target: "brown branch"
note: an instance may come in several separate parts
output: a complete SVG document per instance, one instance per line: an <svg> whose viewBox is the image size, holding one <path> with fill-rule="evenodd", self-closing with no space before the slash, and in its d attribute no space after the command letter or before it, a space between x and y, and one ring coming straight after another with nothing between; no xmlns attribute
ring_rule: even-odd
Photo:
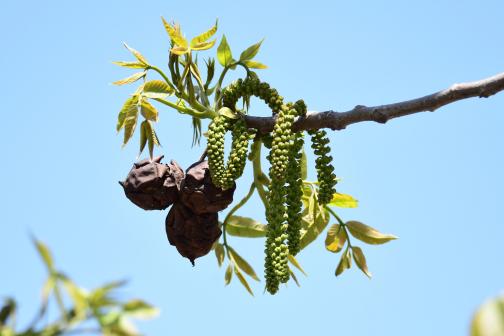
<svg viewBox="0 0 504 336"><path fill-rule="evenodd" d="M486 98L504 90L504 72L500 74L484 79L478 81L456 84L444 90L419 98L391 104L369 107L361 105L357 105L354 109L344 112L327 111L323 112L310 112L303 118L296 121L293 126L293 130L303 130L327 128L334 130L341 130L352 124L365 121L372 121L385 124L388 120L420 112L428 111L432 112L445 105L464 99L474 97ZM275 120L273 117L263 117L245 116L248 127L256 129L261 133L266 133L272 131Z"/></svg>

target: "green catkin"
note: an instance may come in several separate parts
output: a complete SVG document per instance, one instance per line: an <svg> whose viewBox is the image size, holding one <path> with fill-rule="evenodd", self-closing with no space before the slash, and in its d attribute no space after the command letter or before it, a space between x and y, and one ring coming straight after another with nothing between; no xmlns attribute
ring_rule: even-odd
<svg viewBox="0 0 504 336"><path fill-rule="evenodd" d="M337 182L334 172L334 168L332 164L332 156L329 155L330 151L329 140L325 131L323 130L312 130L308 131L312 138L312 144L311 146L314 150L314 152L317 156L316 162L317 178L319 182L318 204L324 205L330 202L334 193L337 191L334 188Z"/></svg>

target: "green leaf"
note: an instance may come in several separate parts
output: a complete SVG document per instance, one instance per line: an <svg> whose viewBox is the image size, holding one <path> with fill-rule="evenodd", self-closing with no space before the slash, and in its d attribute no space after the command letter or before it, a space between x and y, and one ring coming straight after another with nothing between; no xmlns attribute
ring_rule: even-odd
<svg viewBox="0 0 504 336"><path fill-rule="evenodd" d="M245 61L242 62L249 68L254 69L266 69L268 68L266 65L256 61L250 60L247 60Z"/></svg>
<svg viewBox="0 0 504 336"><path fill-rule="evenodd" d="M234 272L239 280L240 282L253 297L254 295L248 283L242 273L241 273L239 268L235 266L234 268Z"/></svg>
<svg viewBox="0 0 504 336"><path fill-rule="evenodd" d="M74 309L75 315L74 322L79 321L85 319L88 306L88 302L87 300L86 293L68 278L60 275L59 277L62 281L64 287L72 301L74 305Z"/></svg>
<svg viewBox="0 0 504 336"><path fill-rule="evenodd" d="M46 267L49 273L54 273L55 271L53 259L51 255L50 251L46 245L40 241L34 238L32 238L33 243L35 244L36 248Z"/></svg>
<svg viewBox="0 0 504 336"><path fill-rule="evenodd" d="M219 244L215 245L215 253L218 263L219 267L221 267L225 257L225 253L224 248L222 244L218 243Z"/></svg>
<svg viewBox="0 0 504 336"><path fill-rule="evenodd" d="M148 137L146 128L147 126L145 125L149 122L146 120L142 122L140 130L140 146L139 153L138 155L140 156L144 149L147 143Z"/></svg>
<svg viewBox="0 0 504 336"><path fill-rule="evenodd" d="M114 85L123 85L132 83L142 78L146 75L146 71L142 71L144 72L139 72L132 75L124 79L113 82Z"/></svg>
<svg viewBox="0 0 504 336"><path fill-rule="evenodd" d="M211 48L215 45L216 41L215 38L214 40L207 42L205 42L199 43L191 47L191 50L198 51L207 50Z"/></svg>
<svg viewBox="0 0 504 336"><path fill-rule="evenodd" d="M263 41L262 39L261 41L249 47L241 53L239 61L244 61L253 59L257 54Z"/></svg>
<svg viewBox="0 0 504 336"><path fill-rule="evenodd" d="M187 48L188 46L187 40L182 36L182 33L179 25L173 25L173 26L167 22L163 17L162 19L165 29L169 35L174 44L181 47Z"/></svg>
<svg viewBox="0 0 504 336"><path fill-rule="evenodd" d="M293 271L289 269L289 274L290 272L291 279L293 279L297 286L300 287L300 284L296 276Z"/></svg>
<svg viewBox="0 0 504 336"><path fill-rule="evenodd" d="M179 56L183 55L189 52L190 50L189 48L180 46L175 46L169 51L172 53Z"/></svg>
<svg viewBox="0 0 504 336"><path fill-rule="evenodd" d="M125 43L124 44L124 45L135 57L139 62L143 64L148 65L148 62L142 54L136 50L130 47Z"/></svg>
<svg viewBox="0 0 504 336"><path fill-rule="evenodd" d="M205 42L210 38L217 32L218 26L218 20L216 20L215 24L210 29L199 35L195 37L191 40L191 44L190 44L192 49L195 50L194 47L200 44Z"/></svg>
<svg viewBox="0 0 504 336"><path fill-rule="evenodd" d="M145 119L157 122L158 120L158 112L156 108L145 99L142 99L141 104L141 113L142 115Z"/></svg>
<svg viewBox="0 0 504 336"><path fill-rule="evenodd" d="M334 193L332 199L328 204L330 206L345 208L356 208L358 205L358 201L356 200L351 196L346 194Z"/></svg>
<svg viewBox="0 0 504 336"><path fill-rule="evenodd" d="M336 269L335 274L337 276L341 275L345 270L350 268L351 266L351 253L350 249L347 248L347 249L342 255L340 259L340 261Z"/></svg>
<svg viewBox="0 0 504 336"><path fill-rule="evenodd" d="M116 129L119 132L124 126L125 121L126 117L130 112L133 108L136 112L137 110L138 96L135 95L127 99L118 115L118 120L117 124Z"/></svg>
<svg viewBox="0 0 504 336"><path fill-rule="evenodd" d="M219 115L222 115L230 119L238 119L239 117L240 116L228 107L223 107L218 111Z"/></svg>
<svg viewBox="0 0 504 336"><path fill-rule="evenodd" d="M225 285L227 286L231 282L233 273L233 268L231 264L229 264L226 270L225 275Z"/></svg>
<svg viewBox="0 0 504 336"><path fill-rule="evenodd" d="M4 331L3 330L2 327L6 325L10 317L14 315L17 308L17 305L13 298L5 298L4 301L2 308L0 310L0 332Z"/></svg>
<svg viewBox="0 0 504 336"><path fill-rule="evenodd" d="M289 253L288 258L289 262L294 266L306 276L307 275L299 263L296 259L295 257L290 254Z"/></svg>
<svg viewBox="0 0 504 336"><path fill-rule="evenodd" d="M302 225L307 228L301 230L300 249L303 249L317 238L323 231L329 223L329 216L328 212L324 209L317 206L318 210L319 209L314 218L313 212L309 211L302 219Z"/></svg>
<svg viewBox="0 0 504 336"><path fill-rule="evenodd" d="M230 216L226 224L226 232L231 235L234 236L251 238L264 237L266 236L267 226L258 222L251 218L239 216Z"/></svg>
<svg viewBox="0 0 504 336"><path fill-rule="evenodd" d="M113 64L124 67L128 68L137 69L141 69L146 68L146 64L139 62L134 62L118 61L114 61Z"/></svg>
<svg viewBox="0 0 504 336"><path fill-rule="evenodd" d="M220 64L224 67L225 67L229 66L232 62L233 61L232 54L230 47L227 42L225 35L223 35L221 42L218 47L217 50L217 58Z"/></svg>
<svg viewBox="0 0 504 336"><path fill-rule="evenodd" d="M254 270L249 263L245 260L232 248L228 246L228 250L230 255L230 259L235 263L235 274L236 272L236 267L240 268L242 270L252 278L257 281L260 281Z"/></svg>
<svg viewBox="0 0 504 336"><path fill-rule="evenodd" d="M390 234L384 234L369 226L357 221L347 221L346 226L352 235L356 238L366 243L371 244L383 244L388 242L392 240L398 239L398 237Z"/></svg>
<svg viewBox="0 0 504 336"><path fill-rule="evenodd" d="M165 82L161 80L151 80L144 83L143 87L143 91L142 95L146 97L154 99L155 98L165 98L169 95L173 93L173 89Z"/></svg>
<svg viewBox="0 0 504 336"><path fill-rule="evenodd" d="M134 96L134 99L131 101L125 116L123 126L124 124L124 135L123 146L126 145L129 140L133 135L134 131L135 130L138 118L138 112L139 108L138 103L138 96Z"/></svg>
<svg viewBox="0 0 504 336"><path fill-rule="evenodd" d="M126 315L139 319L150 319L155 317L159 315L159 310L153 306L142 300L138 299L134 299L129 301L123 305L123 310Z"/></svg>
<svg viewBox="0 0 504 336"><path fill-rule="evenodd" d="M302 180L306 180L307 176L307 158L306 154L304 150L304 146L303 145L301 160L300 159L301 171L301 178Z"/></svg>
<svg viewBox="0 0 504 336"><path fill-rule="evenodd" d="M344 228L339 224L333 224L328 230L327 235L325 241L325 246L328 251L336 253L340 252L345 244L347 239L347 236Z"/></svg>
<svg viewBox="0 0 504 336"><path fill-rule="evenodd" d="M368 278L371 278L372 276L368 269L366 259L364 253L363 253L361 248L356 246L352 246L352 252L353 258L355 262L359 269L361 269L363 273L365 273Z"/></svg>
<svg viewBox="0 0 504 336"><path fill-rule="evenodd" d="M504 295L485 302L481 307L479 307L473 318L471 323L470 334L472 336L500 336L504 335Z"/></svg>
<svg viewBox="0 0 504 336"><path fill-rule="evenodd" d="M159 146L160 144L157 135L150 122L151 121L144 121L145 123L145 129L146 135L148 142L149 153L151 160L153 157L153 152L154 146Z"/></svg>

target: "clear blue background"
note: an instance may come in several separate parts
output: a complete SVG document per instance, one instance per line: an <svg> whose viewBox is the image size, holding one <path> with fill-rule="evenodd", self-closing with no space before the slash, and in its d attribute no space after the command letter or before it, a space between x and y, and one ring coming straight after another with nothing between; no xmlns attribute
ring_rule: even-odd
<svg viewBox="0 0 504 336"><path fill-rule="evenodd" d="M475 80L504 71L503 21L503 1L254 1L250 2L198 1L59 1L3 2L0 16L2 80L0 87L2 118L0 140L2 153L0 211L0 253L2 257L0 295L13 295L21 302L20 321L29 321L39 302L39 290L46 273L27 236L30 231L52 248L58 266L87 288L118 278L132 279L124 295L141 296L161 308L160 318L140 324L146 335L216 334L227 335L315 334L366 335L466 335L471 315L481 302L504 288L502 237L504 233L502 216L504 95L458 102L432 113L422 113L392 121L387 124L361 123L330 135L338 175L344 178L338 191L354 195L360 202L360 208L338 211L346 219L358 219L401 238L384 246L363 246L374 279L368 280L355 268L336 279L333 275L339 256L326 252L321 238L298 257L310 276L301 278L301 289L291 284L275 296L263 295L264 282L252 285L256 295L253 299L235 280L225 289L224 270L218 268L213 254L198 260L194 268L167 243L164 231L165 212L144 212L127 201L117 181L124 178L137 154L137 139L121 151L121 138L115 131L116 114L134 87L118 88L109 84L132 73L109 63L114 60L133 60L121 44L123 40L142 52L151 63L166 67L169 42L159 16L179 21L188 37L207 29L219 17L219 38L224 31L235 54L263 37L267 37L257 58L271 67L260 74L291 101L303 97L311 110L347 110L358 104L371 105L389 103L429 94L457 82ZM166 158L174 158L185 167L196 160L203 148L191 148L190 120L160 106L162 112L158 129ZM262 273L263 241L230 238L230 243ZM263 210L257 199L239 214L263 217ZM248 173L235 196L244 195ZM264 105L255 105L252 113L265 114Z"/></svg>

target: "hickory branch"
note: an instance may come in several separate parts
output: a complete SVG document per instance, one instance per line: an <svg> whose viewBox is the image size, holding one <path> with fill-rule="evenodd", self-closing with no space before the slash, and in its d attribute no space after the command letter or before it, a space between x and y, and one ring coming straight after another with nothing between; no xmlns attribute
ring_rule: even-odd
<svg viewBox="0 0 504 336"><path fill-rule="evenodd" d="M380 123L386 123L388 120L420 112L428 111L432 112L441 107L459 100L474 97L486 98L499 92L504 90L504 72L494 76L484 79L478 81L456 84L444 90L419 98L391 104L370 107L358 105L351 110L344 112L337 112L332 110L321 112L309 112L304 118L297 120L293 126L293 130L305 130L327 128L334 130L340 130L351 124L366 121L374 121ZM273 117L267 117L245 116L248 127L256 129L261 133L266 133L272 131L275 121Z"/></svg>

